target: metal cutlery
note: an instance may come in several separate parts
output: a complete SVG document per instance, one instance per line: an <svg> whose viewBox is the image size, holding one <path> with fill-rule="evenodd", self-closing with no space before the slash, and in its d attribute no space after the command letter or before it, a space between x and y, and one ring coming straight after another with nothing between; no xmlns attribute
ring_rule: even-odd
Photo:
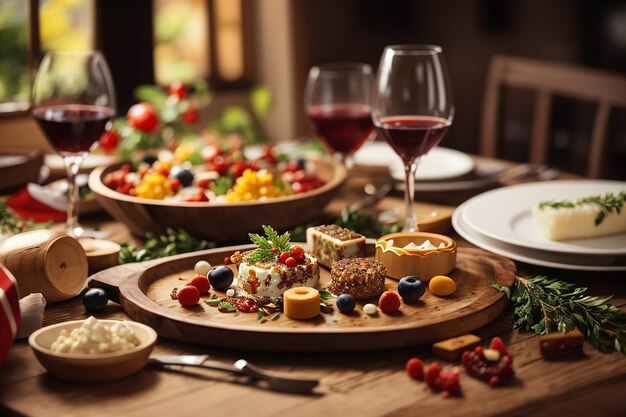
<svg viewBox="0 0 626 417"><path fill-rule="evenodd" d="M223 371L246 376L265 381L270 389L278 391L294 393L311 393L312 389L318 385L319 381L315 379L301 379L279 376L261 369L243 359L239 359L233 365L214 362L206 363L210 355L165 355L161 356L153 356L148 361L148 367L155 369L161 369L168 365L188 366Z"/></svg>

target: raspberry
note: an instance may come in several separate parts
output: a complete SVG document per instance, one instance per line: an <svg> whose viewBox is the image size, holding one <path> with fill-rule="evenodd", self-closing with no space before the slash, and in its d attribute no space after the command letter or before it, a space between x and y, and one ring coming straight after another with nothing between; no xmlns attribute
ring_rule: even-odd
<svg viewBox="0 0 626 417"><path fill-rule="evenodd" d="M397 293L390 291L385 291L379 298L378 306L383 313L390 313L398 311L400 307L401 302L399 297Z"/></svg>
<svg viewBox="0 0 626 417"><path fill-rule="evenodd" d="M187 283L186 286L192 286L196 287L199 293L202 294L207 294L209 291L211 287L208 278L204 276L198 275L197 276Z"/></svg>
<svg viewBox="0 0 626 417"><path fill-rule="evenodd" d="M289 252L282 252L279 257L279 261L282 263L286 263L285 262L290 256Z"/></svg>
<svg viewBox="0 0 626 417"><path fill-rule="evenodd" d="M177 298L180 304L184 307L190 307L195 305L199 303L200 295L198 289L194 286L185 286L177 291Z"/></svg>
<svg viewBox="0 0 626 417"><path fill-rule="evenodd" d="M414 357L409 359L406 364L405 369L407 373L412 379L421 380L424 378L424 370L422 361L419 359Z"/></svg>
<svg viewBox="0 0 626 417"><path fill-rule="evenodd" d="M295 267L297 266L297 262L296 259L290 256L290 257L287 258L284 263L285 263L286 266L291 267Z"/></svg>
<svg viewBox="0 0 626 417"><path fill-rule="evenodd" d="M509 355L508 354L505 345L501 338L500 338L496 336L492 339L489 347L492 349L498 350L501 356Z"/></svg>
<svg viewBox="0 0 626 417"><path fill-rule="evenodd" d="M429 387L433 390L438 390L438 383L439 375L441 371L441 367L436 361L430 364L425 373L425 380Z"/></svg>
<svg viewBox="0 0 626 417"><path fill-rule="evenodd" d="M438 388L443 391L444 397L452 396L456 396L460 395L461 391L459 379L459 370L456 368L452 370L443 370L439 373L438 384Z"/></svg>

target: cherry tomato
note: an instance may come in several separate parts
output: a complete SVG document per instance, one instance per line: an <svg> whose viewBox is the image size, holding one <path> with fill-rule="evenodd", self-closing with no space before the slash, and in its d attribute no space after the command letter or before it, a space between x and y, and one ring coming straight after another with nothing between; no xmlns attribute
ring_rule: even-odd
<svg viewBox="0 0 626 417"><path fill-rule="evenodd" d="M181 118L184 123L189 124L194 124L198 119L199 115L198 110L193 107L189 107L188 109L181 113Z"/></svg>
<svg viewBox="0 0 626 417"><path fill-rule="evenodd" d="M99 144L106 154L110 154L114 153L117 149L119 142L119 136L116 132L111 130L112 131L106 131L100 136Z"/></svg>
<svg viewBox="0 0 626 417"><path fill-rule="evenodd" d="M153 132L158 124L158 120L155 109L150 103L145 102L141 102L132 106L127 113L127 120L130 126L147 133Z"/></svg>
<svg viewBox="0 0 626 417"><path fill-rule="evenodd" d="M184 99L184 98L186 94L186 89L183 83L179 81L175 81L170 84L168 92L170 96L175 96L180 100Z"/></svg>

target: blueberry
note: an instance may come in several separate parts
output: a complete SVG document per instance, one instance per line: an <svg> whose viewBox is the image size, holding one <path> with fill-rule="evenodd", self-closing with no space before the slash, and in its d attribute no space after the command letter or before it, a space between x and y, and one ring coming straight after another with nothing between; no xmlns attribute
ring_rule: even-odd
<svg viewBox="0 0 626 417"><path fill-rule="evenodd" d="M356 304L355 300L353 296L349 294L341 294L336 300L336 305L340 312L344 313L348 313L352 312L355 308Z"/></svg>
<svg viewBox="0 0 626 417"><path fill-rule="evenodd" d="M107 304L108 300L108 296L106 292L102 289L98 288L93 288L84 293L83 299L83 303L87 311L94 312L99 311L104 309Z"/></svg>
<svg viewBox="0 0 626 417"><path fill-rule="evenodd" d="M157 159L155 156L151 155L147 155L143 158L143 162L144 162L147 164L151 165L158 160Z"/></svg>
<svg viewBox="0 0 626 417"><path fill-rule="evenodd" d="M425 286L423 282L416 276L407 276L400 280L397 288L398 292L404 301L416 301L424 295L425 291Z"/></svg>
<svg viewBox="0 0 626 417"><path fill-rule="evenodd" d="M182 169L177 172L174 176L180 183L182 187L187 187L191 186L192 183L194 178L193 174L188 170L186 169Z"/></svg>
<svg viewBox="0 0 626 417"><path fill-rule="evenodd" d="M224 290L228 288L232 284L234 277L233 271L229 268L225 266L219 266L214 268L209 271L208 276L211 286L217 290Z"/></svg>

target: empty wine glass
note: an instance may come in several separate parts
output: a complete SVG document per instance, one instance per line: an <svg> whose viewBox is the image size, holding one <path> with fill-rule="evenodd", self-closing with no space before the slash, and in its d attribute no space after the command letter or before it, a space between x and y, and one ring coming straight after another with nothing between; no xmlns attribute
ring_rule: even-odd
<svg viewBox="0 0 626 417"><path fill-rule="evenodd" d="M325 144L331 154L348 166L352 163L349 157L359 149L372 135L374 128L371 117L371 93L373 77L373 70L369 65L360 63L334 63L315 66L310 69L308 77L305 95L305 103L306 111L315 132Z"/></svg>
<svg viewBox="0 0 626 417"><path fill-rule="evenodd" d="M87 51L83 52L47 52L38 69L33 89L33 115L47 139L56 151L63 157L67 172L68 188L68 198L66 232L75 237L85 236L86 232L78 222L78 206L79 194L75 179L81 163L96 144L115 112L115 94L111 75L105 59L99 51Z"/></svg>
<svg viewBox="0 0 626 417"><path fill-rule="evenodd" d="M426 154L442 140L453 120L454 109L449 81L441 47L430 45L395 45L385 47L381 59L375 83L372 111L372 118L380 133L402 159L405 167L405 216L404 231L418 231L417 218L413 208L415 173L421 157Z"/></svg>

